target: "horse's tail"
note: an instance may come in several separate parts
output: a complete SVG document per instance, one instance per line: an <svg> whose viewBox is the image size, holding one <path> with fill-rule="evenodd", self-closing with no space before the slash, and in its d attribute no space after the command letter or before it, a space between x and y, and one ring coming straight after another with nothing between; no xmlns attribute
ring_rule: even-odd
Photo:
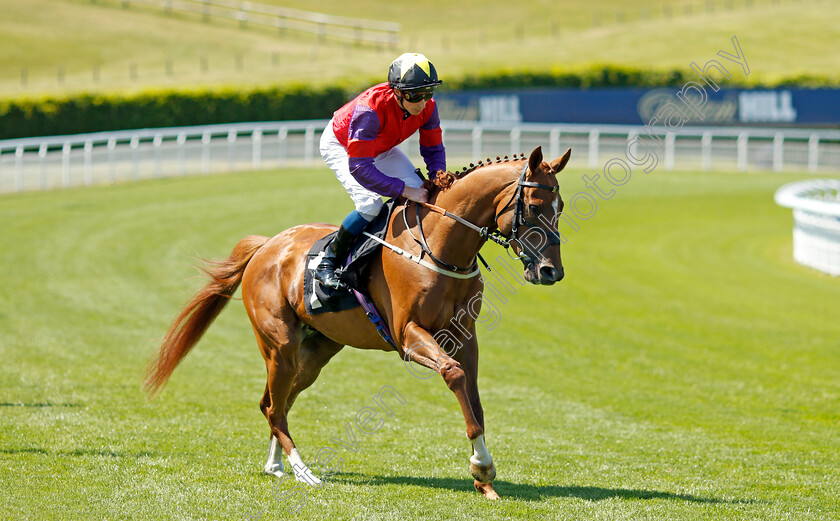
<svg viewBox="0 0 840 521"><path fill-rule="evenodd" d="M270 238L262 236L248 236L239 242L228 259L208 262L209 266L202 269L210 279L205 287L195 294L176 318L170 327L163 341L157 356L151 359L147 367L145 389L150 395L154 395L163 388L178 364L196 344L216 317L220 314L240 284L244 270L253 256Z"/></svg>

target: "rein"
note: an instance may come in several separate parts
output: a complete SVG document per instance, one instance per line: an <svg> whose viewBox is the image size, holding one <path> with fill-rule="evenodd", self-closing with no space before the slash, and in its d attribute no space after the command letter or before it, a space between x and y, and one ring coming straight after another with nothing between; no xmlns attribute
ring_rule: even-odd
<svg viewBox="0 0 840 521"><path fill-rule="evenodd" d="M468 279L480 274L480 270L476 265L474 270L468 273L461 273L440 268L437 266L424 260L418 256L416 256L367 232L363 232L364 235L371 239L390 249L396 253L407 258L412 261L433 271L458 279Z"/></svg>
<svg viewBox="0 0 840 521"><path fill-rule="evenodd" d="M434 212L449 218L476 232L485 240L489 239L507 249L515 242L520 245L520 254L519 259L525 264L532 262L532 258L529 254L525 253L527 249L519 237L519 226L535 227L524 219L524 193L523 188L534 188L547 190L553 193L559 192L559 186L551 186L525 180L528 169L527 161L520 175L515 192L506 205L494 218L495 229L491 232L489 227L481 227L438 206L428 203L417 203L415 210L420 239L413 234L407 220L406 211L409 201L403 209L403 219L406 229L412 237L421 247L424 253L430 257L433 261L444 268L443 270L421 261L420 257L413 256L383 241L379 241L396 252L438 272L457 278L470 278L478 273L477 260L474 260L471 266L464 268L446 262L433 254L428 246L419 212L421 205ZM499 231L498 222L499 217L510 209L514 204L514 216L510 237ZM555 233L546 233L549 237L548 244L537 253L537 257L549 247L556 244L562 243ZM489 267L479 253L477 257L489 270Z"/></svg>
<svg viewBox="0 0 840 521"><path fill-rule="evenodd" d="M434 208L436 213L444 212L441 214L449 217L482 234L482 229L471 223L439 207L425 203L419 203L415 208L415 213L419 231L420 239L418 240L416 236L412 233L408 223L405 210L407 206L403 209L403 218L406 229L412 237L421 247L424 253L428 255L434 262L448 270L457 273L472 272L476 267L475 259L470 267L464 268L446 262L441 259L432 253L428 245L419 212L421 204Z"/></svg>

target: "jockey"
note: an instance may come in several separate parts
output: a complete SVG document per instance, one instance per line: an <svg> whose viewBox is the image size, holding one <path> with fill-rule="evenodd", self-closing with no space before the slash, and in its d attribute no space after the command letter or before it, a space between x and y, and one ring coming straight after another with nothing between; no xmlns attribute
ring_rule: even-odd
<svg viewBox="0 0 840 521"><path fill-rule="evenodd" d="M434 66L423 54L405 52L390 65L387 82L373 86L336 111L323 133L320 142L321 155L353 200L355 208L343 221L337 234L327 246L323 259L315 270L314 276L322 285L337 288L340 284L335 272L340 267L358 236L378 214L383 205L381 196L396 198L401 196L416 202L427 202L428 195L415 171L414 165L397 146L419 130L420 134L420 152L431 178L446 170L445 153L437 108L432 97L435 89L441 84Z"/></svg>

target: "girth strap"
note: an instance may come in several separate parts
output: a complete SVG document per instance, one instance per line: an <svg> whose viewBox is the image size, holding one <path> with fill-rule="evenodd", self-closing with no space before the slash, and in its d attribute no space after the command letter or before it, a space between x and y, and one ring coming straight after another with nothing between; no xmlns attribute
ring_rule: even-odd
<svg viewBox="0 0 840 521"><path fill-rule="evenodd" d="M393 339L387 324L372 302L363 294L355 289L352 290L352 291L363 308L368 318L376 328L381 337L393 347L397 348L396 344Z"/></svg>

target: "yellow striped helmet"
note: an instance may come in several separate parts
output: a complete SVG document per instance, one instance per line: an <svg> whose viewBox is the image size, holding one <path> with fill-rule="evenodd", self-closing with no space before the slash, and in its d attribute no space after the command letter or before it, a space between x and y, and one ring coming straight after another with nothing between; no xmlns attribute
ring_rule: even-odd
<svg viewBox="0 0 840 521"><path fill-rule="evenodd" d="M436 70L432 64L423 54L415 53L404 53L391 63L388 75L388 82L391 87L401 90L406 91L425 89L431 90L442 83L438 78Z"/></svg>

